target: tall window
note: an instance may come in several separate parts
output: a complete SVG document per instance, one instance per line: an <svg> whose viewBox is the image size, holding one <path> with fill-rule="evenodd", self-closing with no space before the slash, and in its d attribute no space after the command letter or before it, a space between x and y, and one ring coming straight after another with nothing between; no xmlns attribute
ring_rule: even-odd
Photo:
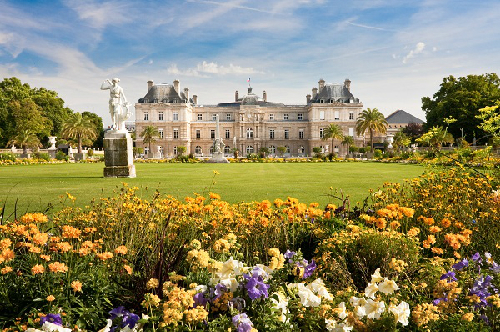
<svg viewBox="0 0 500 332"><path fill-rule="evenodd" d="M269 148L269 153L271 154L275 154L276 152L276 147L273 145L272 144Z"/></svg>
<svg viewBox="0 0 500 332"><path fill-rule="evenodd" d="M202 130L198 129L196 131L196 139L200 139L201 137L201 131Z"/></svg>
<svg viewBox="0 0 500 332"><path fill-rule="evenodd" d="M289 139L289 129L284 129L284 139Z"/></svg>
<svg viewBox="0 0 500 332"><path fill-rule="evenodd" d="M290 153L290 147L289 146L285 146L286 150L286 153Z"/></svg>
<svg viewBox="0 0 500 332"><path fill-rule="evenodd" d="M247 138L252 138L254 137L254 133L252 128L247 128ZM253 147L252 148L253 150Z"/></svg>
<svg viewBox="0 0 500 332"><path fill-rule="evenodd" d="M354 135L354 128L348 128L348 136L349 136L353 137Z"/></svg>
<svg viewBox="0 0 500 332"><path fill-rule="evenodd" d="M224 152L225 154L229 154L231 152L231 148L230 147L226 145L224 148Z"/></svg>
<svg viewBox="0 0 500 332"><path fill-rule="evenodd" d="M289 114L288 113L284 113L283 115L283 119L286 120L290 119L289 118Z"/></svg>
<svg viewBox="0 0 500 332"><path fill-rule="evenodd" d="M215 130L211 130L211 139L215 139Z"/></svg>
<svg viewBox="0 0 500 332"><path fill-rule="evenodd" d="M270 139L274 139L275 137L275 131L274 129L270 129L269 132L269 137Z"/></svg>
<svg viewBox="0 0 500 332"><path fill-rule="evenodd" d="M303 154L305 151L305 150L304 146L299 146L298 151L299 154Z"/></svg>
<svg viewBox="0 0 500 332"><path fill-rule="evenodd" d="M349 120L354 120L354 112L350 111L352 112L349 112Z"/></svg>
<svg viewBox="0 0 500 332"><path fill-rule="evenodd" d="M324 111L320 111L320 120L325 120L325 112Z"/></svg>
<svg viewBox="0 0 500 332"><path fill-rule="evenodd" d="M178 112L173 112L173 119L174 121L178 121L179 120L179 116Z"/></svg>
<svg viewBox="0 0 500 332"><path fill-rule="evenodd" d="M246 147L246 151L247 155L253 153L254 151L254 150L253 146L250 145Z"/></svg>
<svg viewBox="0 0 500 332"><path fill-rule="evenodd" d="M230 139L230 131L231 130L227 129L225 131L225 137L226 139Z"/></svg>
<svg viewBox="0 0 500 332"><path fill-rule="evenodd" d="M269 120L274 120L274 114L270 113L269 116Z"/></svg>
<svg viewBox="0 0 500 332"><path fill-rule="evenodd" d="M159 121L163 121L164 119L164 113L163 112L159 112L158 115L158 119Z"/></svg>
<svg viewBox="0 0 500 332"><path fill-rule="evenodd" d="M162 139L164 138L164 132L163 128L159 128L158 130L159 134L159 138Z"/></svg>
<svg viewBox="0 0 500 332"><path fill-rule="evenodd" d="M212 114L212 121L216 121L217 114Z"/></svg>
<svg viewBox="0 0 500 332"><path fill-rule="evenodd" d="M177 155L177 146L174 146L173 149L173 154L176 155Z"/></svg>
<svg viewBox="0 0 500 332"><path fill-rule="evenodd" d="M299 139L304 139L304 129L299 129Z"/></svg>
<svg viewBox="0 0 500 332"><path fill-rule="evenodd" d="M197 119L198 121L202 121L203 119L203 114L199 113L197 115Z"/></svg>
<svg viewBox="0 0 500 332"><path fill-rule="evenodd" d="M201 146L196 146L195 151L196 154L202 154L202 150Z"/></svg>
<svg viewBox="0 0 500 332"><path fill-rule="evenodd" d="M226 120L229 120L227 121L231 120L231 113L226 113Z"/></svg>
<svg viewBox="0 0 500 332"><path fill-rule="evenodd" d="M174 139L178 139L179 137L179 132L178 128L174 128L173 131L173 137Z"/></svg>
<svg viewBox="0 0 500 332"><path fill-rule="evenodd" d="M335 120L339 120L340 117L339 112L340 111L335 111L334 114L334 118Z"/></svg>
<svg viewBox="0 0 500 332"><path fill-rule="evenodd" d="M149 114L150 113L146 112L142 115L144 115L143 119L144 121L148 121L149 119Z"/></svg>
<svg viewBox="0 0 500 332"><path fill-rule="evenodd" d="M323 138L324 136L324 128L320 128L320 138Z"/></svg>
<svg viewBox="0 0 500 332"><path fill-rule="evenodd" d="M299 120L303 120L303 114L302 113L298 113L297 118Z"/></svg>

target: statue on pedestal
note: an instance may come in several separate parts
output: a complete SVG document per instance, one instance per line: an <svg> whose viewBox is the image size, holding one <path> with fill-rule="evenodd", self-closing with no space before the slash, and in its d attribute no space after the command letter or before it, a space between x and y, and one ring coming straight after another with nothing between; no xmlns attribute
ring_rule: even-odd
<svg viewBox="0 0 500 332"><path fill-rule="evenodd" d="M226 158L224 156L224 151L225 143L224 145L223 140L220 136L219 131L219 116L220 115L216 114L216 121L215 138L213 144L213 153L212 158L207 162L222 163L226 163L228 162Z"/></svg>
<svg viewBox="0 0 500 332"><path fill-rule="evenodd" d="M117 78L113 78L111 81L108 79L101 84L101 90L110 90L109 111L111 116L112 124L112 129L118 131L122 132L126 132L126 127L125 129L124 123L131 115L130 105L127 101L122 88L117 83L121 80Z"/></svg>

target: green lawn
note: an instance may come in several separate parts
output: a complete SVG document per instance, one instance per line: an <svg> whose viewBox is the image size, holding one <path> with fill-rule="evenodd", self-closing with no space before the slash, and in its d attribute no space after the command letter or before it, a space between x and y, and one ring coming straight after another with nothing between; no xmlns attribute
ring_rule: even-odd
<svg viewBox="0 0 500 332"><path fill-rule="evenodd" d="M206 195L210 191L219 193L223 199L232 203L246 201L294 197L305 203L318 202L323 205L332 200L327 195L330 187L341 189L351 197L351 204L362 201L367 195L370 188L376 189L385 182L400 182L404 179L416 177L424 171L423 166L415 165L371 163L275 163L223 164L136 164L137 179L122 179L102 178L104 163L95 164L69 164L8 166L0 167L0 180L1 186L0 203L6 202L6 215L11 214L17 201L17 213L46 209L49 203L54 204L56 210L61 208L61 196L68 192L77 198L75 205L82 206L88 204L94 198L110 196L126 182L131 186L140 187L139 194L149 198L157 188L163 194L168 194L182 198L195 192ZM220 172L215 177L215 184L211 186L214 176L214 170Z"/></svg>

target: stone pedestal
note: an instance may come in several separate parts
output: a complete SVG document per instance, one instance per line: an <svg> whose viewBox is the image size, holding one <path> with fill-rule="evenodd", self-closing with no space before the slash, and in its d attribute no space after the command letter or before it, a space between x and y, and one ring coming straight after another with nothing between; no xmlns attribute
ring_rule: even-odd
<svg viewBox="0 0 500 332"><path fill-rule="evenodd" d="M212 156L207 162L210 163L229 163L229 162L226 157L225 159L223 152L214 152Z"/></svg>
<svg viewBox="0 0 500 332"><path fill-rule="evenodd" d="M129 132L121 132L112 130L105 133L104 138L104 158L105 160L104 177L120 177L135 178L136 176L135 166L133 164L133 142Z"/></svg>
<svg viewBox="0 0 500 332"><path fill-rule="evenodd" d="M48 153L51 159L55 159L56 158L57 148L49 148L48 151Z"/></svg>

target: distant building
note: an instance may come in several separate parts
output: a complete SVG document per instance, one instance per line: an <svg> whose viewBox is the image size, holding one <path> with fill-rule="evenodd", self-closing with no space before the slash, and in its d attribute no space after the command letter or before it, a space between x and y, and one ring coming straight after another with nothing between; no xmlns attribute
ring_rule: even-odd
<svg viewBox="0 0 500 332"><path fill-rule="evenodd" d="M263 90L262 97L255 94L252 87L248 87L247 94L240 98L239 91L235 92L234 101L210 105L199 105L197 95L191 95L188 88L181 89L178 79L171 84L156 84L148 80L146 95L135 104L136 116L137 147L142 147L147 151L148 145L143 143L139 135L146 126L154 126L158 128L159 138L153 143L151 152L159 156L171 157L176 156L179 146L186 146L187 152L199 157L212 155L211 149L215 135L215 120L218 113L220 121L220 134L224 141L225 147L224 151L227 156L232 155L232 148L238 148L242 157L252 153L258 153L260 148L267 148L271 155L277 155L279 145L286 148L285 156L311 156L314 147L320 147L325 152L335 152L345 156L347 152L346 147L342 145L340 140L335 140L332 148L332 140L322 140L325 128L334 123L341 126L344 134L354 137L356 145L361 146L364 140L362 136L357 136L355 130L356 120L364 105L351 92L351 81L347 79L341 84L328 84L320 78L317 88L312 88L312 94L306 95L306 105L291 105L269 102L267 93Z"/></svg>
<svg viewBox="0 0 500 332"><path fill-rule="evenodd" d="M397 110L385 118L388 124L387 134L394 134L403 128L407 127L409 123L423 124L424 122L420 119L414 116L413 115L402 110Z"/></svg>

